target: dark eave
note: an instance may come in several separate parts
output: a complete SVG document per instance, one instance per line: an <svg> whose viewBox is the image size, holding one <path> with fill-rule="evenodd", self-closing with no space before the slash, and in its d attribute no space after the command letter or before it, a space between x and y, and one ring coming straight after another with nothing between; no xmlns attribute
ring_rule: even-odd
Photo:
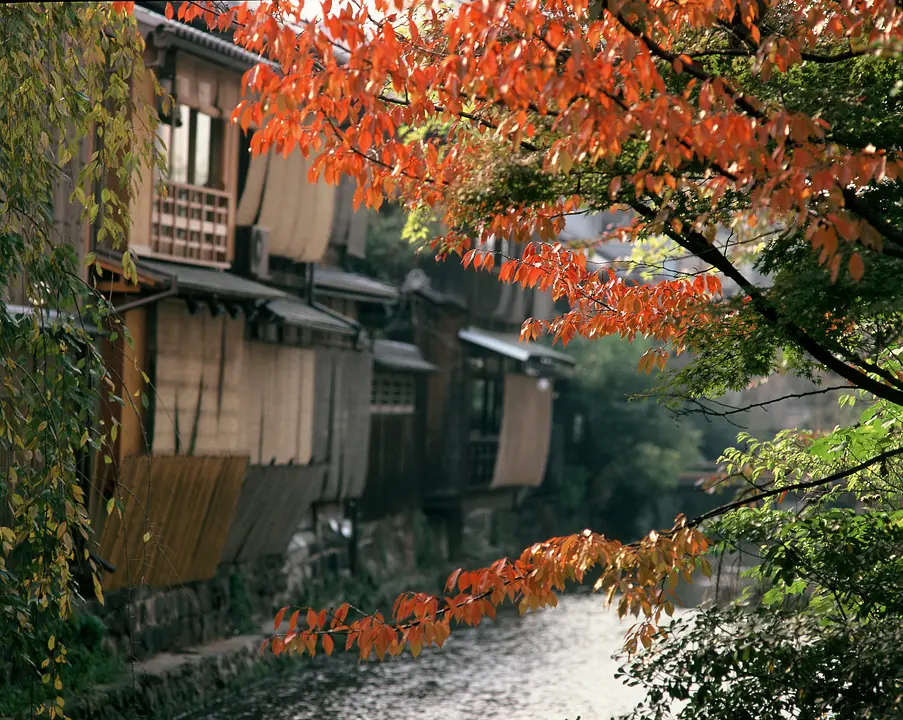
<svg viewBox="0 0 903 720"><path fill-rule="evenodd" d="M253 300L266 301L289 297L285 292L263 284L243 278L230 272L178 263L142 259L135 263L140 274L148 274L162 279L176 278L180 295L195 294L210 298L236 301L245 300Z"/></svg>
<svg viewBox="0 0 903 720"><path fill-rule="evenodd" d="M397 288L367 276L346 271L338 267L317 265L314 271L314 281L318 293L325 296L342 297L362 302L383 303L393 303L399 298L399 292Z"/></svg>
<svg viewBox="0 0 903 720"><path fill-rule="evenodd" d="M466 343L497 354L525 363L533 361L543 364L557 364L571 366L575 364L574 358L564 353L534 342L521 342L518 335L497 333L472 327L459 331L459 339Z"/></svg>
<svg viewBox="0 0 903 720"><path fill-rule="evenodd" d="M232 41L176 20L171 20L149 8L138 5L134 9L134 15L143 34L152 36L154 47L159 48L170 46L177 47L238 71L246 71L260 63L269 63L270 61L237 45Z"/></svg>
<svg viewBox="0 0 903 720"><path fill-rule="evenodd" d="M344 335L353 335L358 332L359 328L358 324L352 320L338 314L309 304L298 298L286 297L268 302L265 309L279 321L288 325Z"/></svg>
<svg viewBox="0 0 903 720"><path fill-rule="evenodd" d="M376 340L373 345L374 363L378 366L389 371L413 373L430 373L438 371L438 367L424 359L418 347L412 344L386 340Z"/></svg>

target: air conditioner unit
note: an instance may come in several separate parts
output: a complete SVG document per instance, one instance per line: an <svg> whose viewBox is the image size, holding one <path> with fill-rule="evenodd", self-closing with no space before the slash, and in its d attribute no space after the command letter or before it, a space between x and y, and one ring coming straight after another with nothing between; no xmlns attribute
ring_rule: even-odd
<svg viewBox="0 0 903 720"><path fill-rule="evenodd" d="M236 228L236 240L234 270L241 275L260 280L266 280L270 278L268 243L268 229L258 226L244 226Z"/></svg>

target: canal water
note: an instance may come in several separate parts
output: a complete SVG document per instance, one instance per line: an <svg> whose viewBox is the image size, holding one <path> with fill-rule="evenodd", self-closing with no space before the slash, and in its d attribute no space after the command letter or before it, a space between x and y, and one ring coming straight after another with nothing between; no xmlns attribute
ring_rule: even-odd
<svg viewBox="0 0 903 720"><path fill-rule="evenodd" d="M493 718L512 720L604 720L628 711L641 698L637 690L625 687L613 677L619 664L610 656L620 648L628 623L619 621L613 611L605 609L599 595L575 595L562 598L558 607L524 615L506 614L477 628L455 630L441 651L425 649L416 661L408 656L379 663L357 664L336 656L311 661L294 673L248 687L211 710L194 716L191 720L484 720Z"/></svg>

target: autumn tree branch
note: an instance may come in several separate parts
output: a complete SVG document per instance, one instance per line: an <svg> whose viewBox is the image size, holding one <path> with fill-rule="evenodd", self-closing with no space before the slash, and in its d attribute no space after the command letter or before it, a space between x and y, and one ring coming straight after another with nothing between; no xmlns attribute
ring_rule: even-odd
<svg viewBox="0 0 903 720"><path fill-rule="evenodd" d="M698 516L687 523L688 527L696 527L708 520L725 514L731 511L768 498L791 492L810 489L826 485L844 479L889 459L903 455L903 446L879 454L852 467L824 477L778 487L774 487L751 496L733 501Z"/></svg>
<svg viewBox="0 0 903 720"><path fill-rule="evenodd" d="M669 51L624 17L623 13L609 13L629 32L642 41L653 55L673 66L679 59L683 70L699 81L710 83L717 79L690 58ZM868 223L888 240L903 249L903 232L868 208L854 191L848 188L842 188L845 207ZM756 106L750 99L725 78L718 77L728 90L735 105L751 117L760 120L768 120L767 114Z"/></svg>
<svg viewBox="0 0 903 720"><path fill-rule="evenodd" d="M822 64L828 64L842 62L866 55L866 51L856 51L851 50L839 53L832 55L826 55L808 52L801 52L800 57L805 61ZM756 54L751 50L736 48L719 48L686 53L687 56L694 60L699 58L710 57L739 57L754 58Z"/></svg>
<svg viewBox="0 0 903 720"><path fill-rule="evenodd" d="M854 389L847 385L837 385L799 393L790 393L765 401L748 404L742 407L728 406L728 410L719 410L706 406L697 400L693 399L700 409L696 410L690 409L675 411L679 415L700 414L715 417L725 417L748 412L757 408L762 408L791 399L798 399L843 390L850 391Z"/></svg>
<svg viewBox="0 0 903 720"><path fill-rule="evenodd" d="M830 371L878 397L903 405L903 389L899 388L900 381L882 368L869 364L861 370L852 367L824 347L791 320L782 316L761 291L722 253L698 232L692 231L681 234L669 226L663 228L664 234L736 283L751 299L760 316L771 324L784 329L800 347ZM655 219L655 211L635 199L629 203L637 213L649 220ZM885 384L872 377L869 373L884 377L889 384Z"/></svg>

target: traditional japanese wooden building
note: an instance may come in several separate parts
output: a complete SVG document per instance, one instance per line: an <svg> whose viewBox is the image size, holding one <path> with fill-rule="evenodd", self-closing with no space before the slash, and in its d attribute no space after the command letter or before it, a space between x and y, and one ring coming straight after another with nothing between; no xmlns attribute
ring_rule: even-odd
<svg viewBox="0 0 903 720"><path fill-rule="evenodd" d="M528 489L537 487L564 462L553 442L555 385L567 378L574 361L566 353L542 343L520 343L519 330L527 317L549 318L558 313L549 295L498 282L497 273L476 273L452 259L439 264L428 258L408 276L395 316L385 331L412 354L416 351L431 367L422 377L405 380L413 391L412 413L423 418L420 439L427 462L419 479L420 507L447 522L450 551L454 553L463 513L476 508L511 508ZM498 250L509 257L518 251L513 245Z"/></svg>
<svg viewBox="0 0 903 720"><path fill-rule="evenodd" d="M100 553L119 568L107 581L110 588L146 583L157 585L209 577L219 565L283 553L299 528L316 528L318 517L343 517L365 491L368 469L373 360L372 342L360 318L385 315L397 296L395 288L341 269L347 257L362 254L366 215L354 212L348 187L307 183L308 161L299 154L250 157L249 138L228 120L241 95L241 74L262 59L203 29L167 20L151 3L139 3L134 13L147 40L147 62L174 99L172 110L162 115L158 141L170 159L164 194L157 190L157 177L147 171L131 199L132 221L129 249L137 259L138 285L124 282L119 255L101 246L94 247L104 269L96 285L113 300L134 341L131 348L120 339L108 345L107 356L119 384L116 394L137 400L105 406L106 417L122 423L111 467L99 469L102 498L125 491L125 527L98 514ZM169 558L170 571L157 571L140 544L146 526L153 531L156 547ZM152 87L135 88L153 101Z"/></svg>
<svg viewBox="0 0 903 720"><path fill-rule="evenodd" d="M99 328L114 386L100 413L104 427L119 424L108 463L98 458L92 470L96 552L117 569L104 579L108 590L144 584L157 587L210 578L222 564L241 563L284 552L295 532L345 518L375 519L418 508L454 516L471 506L511 505L524 490L539 485L556 462L552 436L555 383L565 377L573 361L559 350L516 340L524 318L554 313L548 296L499 284L494 276L466 271L458 264L426 261L421 279L400 289L351 270L366 248L367 215L352 208L352 184L307 183L308 162L299 154L250 156L249 138L228 120L241 96L241 74L262 59L199 27L166 20L162 3L138 3L133 13L146 40L146 62L175 103L167 109L154 98L152 83L133 88L160 117L157 141L170 162L164 179L147 169L128 193L132 217L127 249L136 262L137 284L122 277L121 248L111 249L62 197L55 210L59 228L82 256L95 252L101 270L91 281L114 305L131 341L119 329ZM122 515L105 513L110 497L122 502ZM147 118L135 118L135 133L145 132Z"/></svg>

